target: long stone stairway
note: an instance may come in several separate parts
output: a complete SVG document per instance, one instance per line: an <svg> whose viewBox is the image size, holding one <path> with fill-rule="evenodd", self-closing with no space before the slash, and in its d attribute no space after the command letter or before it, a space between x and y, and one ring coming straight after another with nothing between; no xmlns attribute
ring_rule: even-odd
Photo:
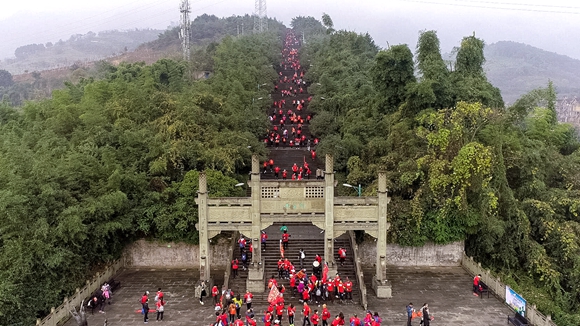
<svg viewBox="0 0 580 326"><path fill-rule="evenodd" d="M312 117L313 113L309 108L309 101L311 97L307 90L309 85L298 77L293 81L294 74L300 75L303 69L286 63L296 59L297 53L294 49L290 55L287 47L283 52L284 62L277 66L279 78L276 89L271 93L271 104L266 112L268 116L272 117L269 129L263 138L269 150L267 161L274 160L274 166L287 171L287 180L291 182L307 182L308 178L315 181L317 169L324 170L324 161L318 157L313 159L312 152L317 150L316 139L312 134L308 117ZM299 252L301 248L305 251L304 267L310 276L313 271L313 263L316 254L324 257L324 231L308 222L298 222L286 221L290 235L289 247L285 252L284 257L289 259L296 269L300 269ZM269 237L267 241L266 249L261 252L263 265L265 289L269 279L273 276L277 279L279 285L284 285L286 292L284 296L286 305L291 303L296 306L300 305L298 292L293 296L288 279L278 279L277 261L281 258L280 245L282 220L265 229ZM333 303L325 302L328 306L347 304L359 304L361 300L353 257L353 253L348 233L334 240L334 259L337 264L337 271L343 283L348 278L353 284L353 300L345 302L336 299ZM240 264L238 275L235 279L230 276L229 287L236 293L244 294L246 290L246 283L248 276L248 271L243 269ZM307 141L291 147L289 142L292 138L292 129L298 129L299 122L291 122L293 115L288 114L289 110L302 118L301 133ZM253 307L256 312L263 312L269 304L267 300L269 291L261 293L254 293ZM292 168L294 164L305 169L305 162L309 167L311 175L303 175L302 180L292 181ZM265 170L261 164L260 179L275 179L275 174L269 165ZM347 258L343 266L339 265L338 248L343 247L347 250ZM235 246L233 256L241 260L239 247ZM289 137L283 142L284 129L288 130ZM301 111L292 101L303 104ZM283 115L287 118L284 124L279 123ZM292 86L291 94L282 95L282 91L290 91ZM336 276L332 274L327 277L332 279ZM280 101L286 102L280 108ZM292 48L298 47L294 41ZM282 172L278 176L282 180ZM276 145L276 138L280 139ZM250 256L247 261L252 261ZM294 94L296 87L298 91Z"/></svg>
<svg viewBox="0 0 580 326"><path fill-rule="evenodd" d="M292 128L297 128L298 124L291 124L288 119L283 127L279 125L280 116L278 107L274 107L274 104L285 99L286 103L282 108L283 115L287 115L288 110L290 109L303 118L302 133L310 143L310 150L316 151L316 147L313 142L315 138L310 131L310 125L307 120L307 116L313 116L313 112L309 108L309 101L308 84L303 84L299 86L291 82L280 82L286 78L291 81L295 71L294 69L284 69L284 66L278 66L277 71L280 75L277 83L278 89L271 93L272 104L266 113L270 116L276 115L276 119L271 124L269 129L271 133L276 125L280 129L276 132L282 136L284 129L287 129L290 135ZM278 166L282 170L286 169L288 172L288 179L291 179L293 163L300 167L307 161L311 171L310 179L316 179L316 170L319 168L323 170L323 164L321 159L317 158L313 160L312 155L305 143L300 146L289 147L289 141L284 145L281 140L278 147L270 143L268 146L270 150L268 159L274 159L274 166ZM281 90L290 90L290 87L294 88L298 87L302 87L303 93L298 92L295 96L281 96ZM262 179L274 179L274 173L268 168L267 172L261 175ZM301 111L297 111L296 107L291 102L295 100L300 102L304 101L304 107ZM264 137L268 140L268 134Z"/></svg>

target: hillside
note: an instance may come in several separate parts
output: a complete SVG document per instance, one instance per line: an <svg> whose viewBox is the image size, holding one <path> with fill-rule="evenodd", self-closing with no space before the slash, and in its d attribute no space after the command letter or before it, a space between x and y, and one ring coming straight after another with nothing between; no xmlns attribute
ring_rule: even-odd
<svg viewBox="0 0 580 326"><path fill-rule="evenodd" d="M68 67L76 63L82 63L99 60L110 57L136 49L141 44L157 39L159 34L164 31L151 29L134 29L136 30L120 31L115 30L99 32L100 33L89 32L86 34L77 34L73 35L66 41L61 40L53 44L49 42L45 44L30 44L22 46L16 49L14 54L15 58L10 58L0 61L0 68L15 74L25 73L29 71L41 71L64 67Z"/></svg>
<svg viewBox="0 0 580 326"><path fill-rule="evenodd" d="M502 41L485 46L486 63L485 68L489 81L501 90L504 101L508 104L513 103L522 95L533 89L546 86L549 80L553 80L559 98L580 96L580 61L566 56L547 51L524 44L508 41Z"/></svg>

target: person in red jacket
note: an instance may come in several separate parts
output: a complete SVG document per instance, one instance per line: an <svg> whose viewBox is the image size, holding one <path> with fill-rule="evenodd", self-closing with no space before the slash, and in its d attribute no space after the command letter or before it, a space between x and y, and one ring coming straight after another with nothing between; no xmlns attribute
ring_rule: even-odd
<svg viewBox="0 0 580 326"><path fill-rule="evenodd" d="M236 277L238 274L239 262L237 258L233 260L232 261L231 265L232 269L233 278L237 278Z"/></svg>
<svg viewBox="0 0 580 326"><path fill-rule="evenodd" d="M283 249L286 250L288 249L289 239L290 236L287 231L283 231L285 232L282 235L282 239Z"/></svg>
<svg viewBox="0 0 580 326"><path fill-rule="evenodd" d="M274 174L276 179L280 178L279 177L280 169L280 167L276 166L274 169Z"/></svg>
<svg viewBox="0 0 580 326"><path fill-rule="evenodd" d="M342 267L343 265L344 267L344 263L346 258L346 249L342 247L341 246L338 250L339 259Z"/></svg>
<svg viewBox="0 0 580 326"><path fill-rule="evenodd" d="M271 326L272 324L272 315L269 311L265 313L264 320L265 322L264 326Z"/></svg>
<svg viewBox="0 0 580 326"><path fill-rule="evenodd" d="M248 313L250 314L246 314L246 321L247 325L252 326L256 326L257 324L256 320L257 319L253 318L253 313Z"/></svg>
<svg viewBox="0 0 580 326"><path fill-rule="evenodd" d="M334 319L331 325L334 326L340 326L345 325L344 316L342 312L340 312L338 316Z"/></svg>
<svg viewBox="0 0 580 326"><path fill-rule="evenodd" d="M274 162L274 160L273 159L269 159L270 172L273 172Z"/></svg>
<svg viewBox="0 0 580 326"><path fill-rule="evenodd" d="M228 325L228 314L227 310L224 310L222 314L219 317L223 325Z"/></svg>
<svg viewBox="0 0 580 326"><path fill-rule="evenodd" d="M327 308L326 304L323 304L322 315L321 314L322 322L322 326L328 326L328 321L331 317L331 315L328 309Z"/></svg>
<svg viewBox="0 0 580 326"><path fill-rule="evenodd" d="M282 176L283 180L286 180L287 178L287 171L285 168L282 172Z"/></svg>
<svg viewBox="0 0 580 326"><path fill-rule="evenodd" d="M292 167L292 171L295 176L298 172L298 167L296 163L294 163L294 165Z"/></svg>
<svg viewBox="0 0 580 326"><path fill-rule="evenodd" d="M479 284L481 276L481 274L479 274L475 276L473 280L473 294L474 296L478 296L479 288Z"/></svg>
<svg viewBox="0 0 580 326"><path fill-rule="evenodd" d="M312 316L311 317L312 324L315 326L317 326L319 322L320 318L318 314L318 310L315 309Z"/></svg>
<svg viewBox="0 0 580 326"><path fill-rule="evenodd" d="M212 295L214 304L215 306L218 302L219 298L219 290L216 284L212 288Z"/></svg>
<svg viewBox="0 0 580 326"><path fill-rule="evenodd" d="M308 288L305 288L302 293L302 301L306 304L310 299L310 294Z"/></svg>
<svg viewBox="0 0 580 326"><path fill-rule="evenodd" d="M348 277L346 277L346 279L344 283L345 293L346 296L346 300L352 300L352 289L353 285L351 281L350 281Z"/></svg>
<svg viewBox="0 0 580 326"><path fill-rule="evenodd" d="M303 326L304 326L307 324L310 326L311 324L310 319L309 317L311 312L310 308L306 302L304 302L303 308L302 313L303 311ZM303 291L306 292L308 291Z"/></svg>
<svg viewBox="0 0 580 326"><path fill-rule="evenodd" d="M234 323L233 325L236 326L245 326L243 321L239 318L237 318Z"/></svg>
<svg viewBox="0 0 580 326"><path fill-rule="evenodd" d="M359 318L358 319L357 314L354 314L350 319L350 324L353 326L361 326L361 322Z"/></svg>
<svg viewBox="0 0 580 326"><path fill-rule="evenodd" d="M316 158L316 152L315 150L311 150L311 157L314 162ZM316 146L316 141L315 144Z"/></svg>
<svg viewBox="0 0 580 326"><path fill-rule="evenodd" d="M263 164L263 173L266 174L267 172L268 163L266 160Z"/></svg>
<svg viewBox="0 0 580 326"><path fill-rule="evenodd" d="M338 291L339 297L342 303L344 300L345 294L345 290L344 285L342 281L339 281L338 285L336 287Z"/></svg>
<svg viewBox="0 0 580 326"><path fill-rule="evenodd" d="M248 310L252 309L251 308L253 297L253 295L248 289L246 293L244 296L244 302L246 303L247 309Z"/></svg>
<svg viewBox="0 0 580 326"><path fill-rule="evenodd" d="M289 321L289 324L292 325L294 324L294 319L296 308L292 305L294 304L290 304L287 310L288 317Z"/></svg>
<svg viewBox="0 0 580 326"><path fill-rule="evenodd" d="M276 317L280 324L281 324L282 319L284 310L284 303L282 302L276 305Z"/></svg>
<svg viewBox="0 0 580 326"><path fill-rule="evenodd" d="M335 295L334 292L335 286L334 288L334 283L333 281L329 279L327 282L327 287L328 295L332 303L333 302L334 302Z"/></svg>

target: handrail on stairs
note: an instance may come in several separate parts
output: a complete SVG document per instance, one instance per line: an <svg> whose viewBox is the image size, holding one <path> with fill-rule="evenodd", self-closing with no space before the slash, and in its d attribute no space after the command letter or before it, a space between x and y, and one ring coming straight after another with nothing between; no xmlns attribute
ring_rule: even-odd
<svg viewBox="0 0 580 326"><path fill-rule="evenodd" d="M353 252L353 256L356 276L358 281L361 298L361 305L366 312L368 304L367 297L367 291L366 286L364 282L364 276L361 262L358 256L358 246L356 243L356 239L354 231L350 230L348 232L351 245Z"/></svg>

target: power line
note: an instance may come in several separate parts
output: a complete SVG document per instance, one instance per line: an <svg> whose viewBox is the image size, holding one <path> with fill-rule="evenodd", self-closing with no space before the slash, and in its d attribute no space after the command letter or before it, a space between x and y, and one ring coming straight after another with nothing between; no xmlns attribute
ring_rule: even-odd
<svg viewBox="0 0 580 326"><path fill-rule="evenodd" d="M467 0L454 0L460 2L481 3L494 4L503 5L518 6L537 7L554 8L575 9L580 9L580 6L571 6L551 5L539 4L519 3L507 2L489 1Z"/></svg>
<svg viewBox="0 0 580 326"><path fill-rule="evenodd" d="M456 3L448 3L432 1L416 0L398 0L403 2L429 4L440 5L461 7L474 8L491 9L504 10L526 12L553 13L562 14L571 14L576 15L580 14L580 12L569 11L549 10L535 9L519 8L515 8L494 6L476 5ZM572 7L571 7L571 9L577 9ZM484 3L479 1L477 2Z"/></svg>

